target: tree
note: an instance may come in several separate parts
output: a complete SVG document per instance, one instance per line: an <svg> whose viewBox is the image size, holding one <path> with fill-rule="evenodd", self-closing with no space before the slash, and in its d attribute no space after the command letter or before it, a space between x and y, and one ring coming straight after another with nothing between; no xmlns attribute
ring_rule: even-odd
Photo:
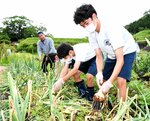
<svg viewBox="0 0 150 121"><path fill-rule="evenodd" d="M24 16L12 16L14 17L9 17L5 18L4 17L3 26L4 24L3 33L7 34L11 41L18 41L19 39L23 39L29 37L33 37L37 36L37 33L39 28L33 25L33 21L30 20Z"/></svg>
<svg viewBox="0 0 150 121"><path fill-rule="evenodd" d="M4 28L0 27L0 43L6 42L6 40L8 44L10 39L8 36L8 35L3 33L3 29Z"/></svg>
<svg viewBox="0 0 150 121"><path fill-rule="evenodd" d="M3 33L3 29L4 28L0 27L0 34Z"/></svg>
<svg viewBox="0 0 150 121"><path fill-rule="evenodd" d="M146 11L145 11L144 15L148 15L149 14L150 16L150 10Z"/></svg>
<svg viewBox="0 0 150 121"><path fill-rule="evenodd" d="M127 30L133 34L138 33L138 32L146 29L150 29L150 10L146 11L143 15L143 17L142 17L138 20L133 22L128 25L124 26L127 28L125 29L129 29Z"/></svg>
<svg viewBox="0 0 150 121"><path fill-rule="evenodd" d="M46 32L47 30L45 26L41 24L38 28L38 31Z"/></svg>

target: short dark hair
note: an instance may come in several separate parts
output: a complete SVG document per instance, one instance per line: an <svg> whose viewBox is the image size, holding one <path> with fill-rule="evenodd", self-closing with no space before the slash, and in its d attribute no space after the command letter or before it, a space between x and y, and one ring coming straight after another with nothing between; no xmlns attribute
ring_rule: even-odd
<svg viewBox="0 0 150 121"><path fill-rule="evenodd" d="M40 32L37 33L37 35L44 34L44 33L40 31Z"/></svg>
<svg viewBox="0 0 150 121"><path fill-rule="evenodd" d="M83 4L83 5L77 8L74 14L74 22L77 24L79 24L85 20L89 18L92 18L93 13L95 13L97 16L97 13L93 6L90 4Z"/></svg>
<svg viewBox="0 0 150 121"><path fill-rule="evenodd" d="M58 56L60 59L65 58L68 54L69 56L69 51L74 49L73 48L71 45L64 43L63 43L57 47L57 52Z"/></svg>

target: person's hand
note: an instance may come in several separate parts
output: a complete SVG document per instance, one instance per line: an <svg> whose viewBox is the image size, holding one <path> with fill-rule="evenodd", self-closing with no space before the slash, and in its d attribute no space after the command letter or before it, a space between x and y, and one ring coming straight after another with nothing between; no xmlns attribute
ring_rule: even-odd
<svg viewBox="0 0 150 121"><path fill-rule="evenodd" d="M42 62L42 57L39 57L39 61Z"/></svg>
<svg viewBox="0 0 150 121"><path fill-rule="evenodd" d="M100 91L101 89L103 93L106 94L107 94L112 86L113 86L111 81L109 80L107 80L107 81L103 83L103 86L102 84Z"/></svg>
<svg viewBox="0 0 150 121"><path fill-rule="evenodd" d="M65 82L64 81L61 77L60 79L59 79L54 83L53 88L53 92L56 93L60 90Z"/></svg>
<svg viewBox="0 0 150 121"><path fill-rule="evenodd" d="M72 58L69 58L65 60L65 64L69 65L70 64L72 63Z"/></svg>
<svg viewBox="0 0 150 121"><path fill-rule="evenodd" d="M94 94L93 99L95 101L103 102L105 100L105 96L102 92L102 90L99 90L98 92Z"/></svg>
<svg viewBox="0 0 150 121"><path fill-rule="evenodd" d="M46 61L48 61L48 56L46 56Z"/></svg>
<svg viewBox="0 0 150 121"><path fill-rule="evenodd" d="M99 88L100 88L103 82L103 76L102 72L98 72L96 76L96 82Z"/></svg>

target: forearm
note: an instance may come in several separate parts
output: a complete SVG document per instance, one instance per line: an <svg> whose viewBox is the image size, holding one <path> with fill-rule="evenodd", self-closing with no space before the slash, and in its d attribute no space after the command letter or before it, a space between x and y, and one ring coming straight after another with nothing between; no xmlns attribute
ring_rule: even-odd
<svg viewBox="0 0 150 121"><path fill-rule="evenodd" d="M40 58L41 56L42 58L42 50L39 44L37 46L37 52Z"/></svg>
<svg viewBox="0 0 150 121"><path fill-rule="evenodd" d="M67 75L63 77L63 79L65 82L75 74L77 73L78 69L75 69L75 68L71 70Z"/></svg>
<svg viewBox="0 0 150 121"><path fill-rule="evenodd" d="M70 65L64 65L64 66L60 74L60 77L58 78L63 78L68 72L68 66Z"/></svg>
<svg viewBox="0 0 150 121"><path fill-rule="evenodd" d="M42 60L42 54L39 54L39 60Z"/></svg>
<svg viewBox="0 0 150 121"><path fill-rule="evenodd" d="M109 77L109 81L111 81L113 83L119 74L121 70L124 63L124 58L123 51L123 47L121 47L115 50L116 59L117 61L116 60L116 65L115 66L112 74L110 78Z"/></svg>
<svg viewBox="0 0 150 121"><path fill-rule="evenodd" d="M112 74L110 78L108 79L113 83L119 74L121 70L124 63L124 58L123 57L118 59L117 60L117 61Z"/></svg>
<svg viewBox="0 0 150 121"><path fill-rule="evenodd" d="M103 66L103 58L101 57L96 57L96 61L97 69L98 72L102 72Z"/></svg>

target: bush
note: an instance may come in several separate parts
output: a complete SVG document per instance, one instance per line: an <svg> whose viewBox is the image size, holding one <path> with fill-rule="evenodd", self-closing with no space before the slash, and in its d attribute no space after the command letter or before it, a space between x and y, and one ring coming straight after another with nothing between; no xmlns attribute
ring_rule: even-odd
<svg viewBox="0 0 150 121"><path fill-rule="evenodd" d="M11 43L10 40L5 40L7 39L3 40L0 40L0 44L5 43L6 44L10 44Z"/></svg>
<svg viewBox="0 0 150 121"><path fill-rule="evenodd" d="M149 52L142 51L141 53L137 54L137 57L135 62L133 66L133 69L138 75L142 80L147 80L148 81L150 77L147 73L150 72L150 56Z"/></svg>
<svg viewBox="0 0 150 121"><path fill-rule="evenodd" d="M8 35L3 34L5 35L0 34L0 45L1 43L10 44L10 37L9 39Z"/></svg>
<svg viewBox="0 0 150 121"><path fill-rule="evenodd" d="M9 40L11 39L7 36L9 35L4 34L0 34L0 40Z"/></svg>
<svg viewBox="0 0 150 121"><path fill-rule="evenodd" d="M38 38L36 37L32 38L28 38L24 40L22 40L19 44L17 48L17 51L25 52L23 51L31 53L36 53L37 51L37 44Z"/></svg>
<svg viewBox="0 0 150 121"><path fill-rule="evenodd" d="M133 35L133 36L136 41L137 42L138 42L139 47L142 49L146 47L147 45L147 43L145 39L146 38L150 40L150 30L145 30L141 31Z"/></svg>
<svg viewBox="0 0 150 121"><path fill-rule="evenodd" d="M135 40L138 42L141 41L145 40L145 38L150 39L150 30L145 30L141 31L133 35Z"/></svg>

